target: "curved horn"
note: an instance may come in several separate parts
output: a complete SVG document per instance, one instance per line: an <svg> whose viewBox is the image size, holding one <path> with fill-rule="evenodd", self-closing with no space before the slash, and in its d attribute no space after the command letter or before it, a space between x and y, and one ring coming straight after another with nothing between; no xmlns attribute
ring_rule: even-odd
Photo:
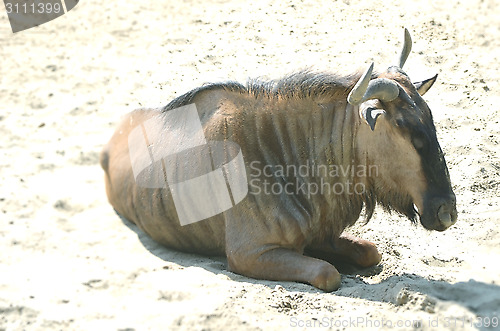
<svg viewBox="0 0 500 331"><path fill-rule="evenodd" d="M371 79L374 63L372 63L358 81L349 94L347 99L349 104L354 105L358 105L363 102L372 99L377 99L388 102L394 100L399 94L399 87L397 83L391 80L384 78L379 78L372 80Z"/></svg>
<svg viewBox="0 0 500 331"><path fill-rule="evenodd" d="M404 29L404 43L403 48L400 55L399 62L399 68L403 68L404 65L411 51L412 46L412 42L411 37L409 32L405 27Z"/></svg>
<svg viewBox="0 0 500 331"><path fill-rule="evenodd" d="M347 99L349 103L349 104L356 105L362 102L363 97L368 87L369 82L370 82L373 69L374 63L372 62L368 69L365 72L360 78L354 87L349 94Z"/></svg>
<svg viewBox="0 0 500 331"><path fill-rule="evenodd" d="M361 101L362 102L372 99L380 99L378 100L389 102L397 98L399 94L399 87L397 83L391 80L384 78L378 78L369 82L367 90Z"/></svg>

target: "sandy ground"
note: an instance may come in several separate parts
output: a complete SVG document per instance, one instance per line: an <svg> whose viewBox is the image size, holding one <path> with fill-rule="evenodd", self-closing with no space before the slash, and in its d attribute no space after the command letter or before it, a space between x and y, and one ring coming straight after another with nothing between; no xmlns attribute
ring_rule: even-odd
<svg viewBox="0 0 500 331"><path fill-rule="evenodd" d="M434 330L491 329L500 320L500 111L500 27L498 19L500 3L494 0L452 2L356 1L210 1L105 1L85 0L66 15L34 29L12 35L5 11L0 14L0 303L0 330L25 330L273 329L301 328L329 329L381 328ZM177 252L159 246L115 214L106 198L97 155L123 114L141 106L162 106L176 96L205 82L261 76L276 78L303 67L346 73L365 68L373 60L380 71L395 63L401 44L403 25L411 31L415 45L405 68L415 82L439 72L438 82L425 97L434 113L440 143L446 155L458 202L459 222L445 233L431 233L405 219L379 211L368 225L348 230L376 243L383 254L382 264L366 271L344 266L341 290L329 294L305 284L255 280L226 271L225 258L209 258Z"/></svg>

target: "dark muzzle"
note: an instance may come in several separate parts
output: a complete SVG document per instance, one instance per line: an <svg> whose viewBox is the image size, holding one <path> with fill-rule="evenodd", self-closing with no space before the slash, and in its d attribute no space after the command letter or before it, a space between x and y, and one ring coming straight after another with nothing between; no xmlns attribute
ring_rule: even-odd
<svg viewBox="0 0 500 331"><path fill-rule="evenodd" d="M443 231L455 224L457 220L456 199L455 195L453 193L443 196L435 196L426 200L424 204L424 210L420 218L422 225L427 229L432 230Z"/></svg>

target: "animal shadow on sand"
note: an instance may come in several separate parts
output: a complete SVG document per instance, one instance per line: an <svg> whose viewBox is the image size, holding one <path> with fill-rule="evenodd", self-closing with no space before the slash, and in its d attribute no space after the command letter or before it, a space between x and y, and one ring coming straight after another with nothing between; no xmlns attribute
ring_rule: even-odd
<svg viewBox="0 0 500 331"><path fill-rule="evenodd" d="M346 263L336 263L335 266L343 276L342 284L339 290L331 293L334 295L399 305L403 305L411 301L420 301L423 309L432 309L435 304L440 301L458 305L480 316L500 316L500 286L469 280L468 282L450 283L446 281L429 279L413 274L392 275L379 283L369 284L361 277L377 275L384 269L382 265L361 269ZM167 262L176 264L183 267L199 267L215 274L223 274L233 281L263 285L273 289L279 285L289 292L315 293L324 293L311 285L292 282L282 282L254 279L228 271L226 258L221 256L206 256L176 251L161 245L153 240L133 223L122 217L118 214L124 224L131 230L136 233L140 242L150 253Z"/></svg>

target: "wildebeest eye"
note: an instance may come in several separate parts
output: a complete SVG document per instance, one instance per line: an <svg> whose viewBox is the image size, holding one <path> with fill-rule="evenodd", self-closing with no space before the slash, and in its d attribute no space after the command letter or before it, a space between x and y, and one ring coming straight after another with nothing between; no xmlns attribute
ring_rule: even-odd
<svg viewBox="0 0 500 331"><path fill-rule="evenodd" d="M423 139L419 138L415 138L413 139L413 143L414 147L418 150L422 150L425 146L425 143Z"/></svg>
<svg viewBox="0 0 500 331"><path fill-rule="evenodd" d="M428 140L424 133L422 132L416 132L412 134L412 142L415 148L419 151L425 150L428 145Z"/></svg>

